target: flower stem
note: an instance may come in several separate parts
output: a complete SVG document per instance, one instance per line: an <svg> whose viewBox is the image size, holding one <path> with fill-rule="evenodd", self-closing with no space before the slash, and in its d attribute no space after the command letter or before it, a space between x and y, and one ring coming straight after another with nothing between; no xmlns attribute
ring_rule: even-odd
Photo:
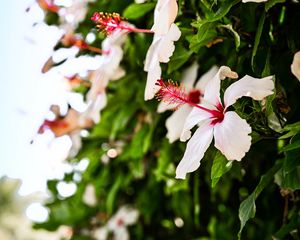
<svg viewBox="0 0 300 240"><path fill-rule="evenodd" d="M154 32L148 29L142 29L130 27L121 25L120 24L117 28L124 30L126 30L130 32L143 33L154 33Z"/></svg>
<svg viewBox="0 0 300 240"><path fill-rule="evenodd" d="M101 54L104 53L105 55L105 51L103 51L99 48L98 48L91 46L90 47L88 44L87 49L93 52Z"/></svg>
<svg viewBox="0 0 300 240"><path fill-rule="evenodd" d="M170 104L176 104L179 106L185 104L198 108L204 111L209 113L218 118L222 118L223 116L223 107L221 106L216 109L218 110L209 109L191 101L190 100L182 87L170 80L166 82L165 83L163 79L159 79L158 81L157 79L156 85L161 87L157 94L156 95L159 99L164 101Z"/></svg>

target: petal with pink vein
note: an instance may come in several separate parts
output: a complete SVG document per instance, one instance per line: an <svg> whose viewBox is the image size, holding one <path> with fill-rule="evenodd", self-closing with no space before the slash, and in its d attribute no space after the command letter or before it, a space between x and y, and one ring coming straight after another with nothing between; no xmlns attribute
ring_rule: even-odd
<svg viewBox="0 0 300 240"><path fill-rule="evenodd" d="M249 151L251 144L251 138L249 135L251 132L251 128L249 124L243 119L238 116L238 114L232 111L230 111L225 113L224 120L220 123L216 124L214 127L214 131L215 147L221 151L225 156L229 160L236 160L240 161L245 155L245 153Z"/></svg>

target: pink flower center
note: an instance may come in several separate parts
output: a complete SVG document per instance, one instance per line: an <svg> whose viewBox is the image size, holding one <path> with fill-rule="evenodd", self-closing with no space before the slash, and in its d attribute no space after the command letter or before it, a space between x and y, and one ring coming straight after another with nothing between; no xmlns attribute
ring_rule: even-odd
<svg viewBox="0 0 300 240"><path fill-rule="evenodd" d="M140 29L132 27L125 21L122 20L121 16L117 13L112 13L95 12L91 18L91 20L95 22L96 23L98 28L106 34L108 35L113 33L116 29L125 30L129 32L137 32L150 33L154 33L150 30L146 29Z"/></svg>
<svg viewBox="0 0 300 240"><path fill-rule="evenodd" d="M121 27L120 25L122 21L120 15L116 13L114 13L110 14L110 13L97 12L95 13L94 13L91 19L92 21L96 22L98 28L107 34L111 34L114 30Z"/></svg>
<svg viewBox="0 0 300 240"><path fill-rule="evenodd" d="M117 225L119 226L123 226L124 224L124 220L121 218L120 217L117 221Z"/></svg>
<svg viewBox="0 0 300 240"><path fill-rule="evenodd" d="M162 79L158 79L160 80L157 80L156 85L161 87L157 93L156 96L158 99L170 104L175 104L177 108L183 105L183 104L187 104L191 106L191 107L195 107L204 111L210 114L211 114L211 118L212 120L211 124L214 125L217 123L222 122L224 118L224 111L225 111L223 106L220 102L217 106L216 104L216 109L211 109L204 106L198 104L200 101L201 92L198 90L193 90L188 93L190 94L186 94L183 87L178 85L177 83L170 80L166 82Z"/></svg>
<svg viewBox="0 0 300 240"><path fill-rule="evenodd" d="M202 96L201 91L197 89L195 89L191 90L188 94L188 100L196 104L197 104L201 102L201 98L200 97Z"/></svg>
<svg viewBox="0 0 300 240"><path fill-rule="evenodd" d="M216 106L217 108L217 110L213 110L212 113L213 117L212 115L212 120L211 125L214 125L223 121L224 117L224 108L222 104L220 103Z"/></svg>

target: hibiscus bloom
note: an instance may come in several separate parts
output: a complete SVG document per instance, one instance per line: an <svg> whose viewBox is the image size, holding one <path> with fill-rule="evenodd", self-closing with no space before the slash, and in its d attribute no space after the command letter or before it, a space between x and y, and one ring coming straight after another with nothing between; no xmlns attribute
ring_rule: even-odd
<svg viewBox="0 0 300 240"><path fill-rule="evenodd" d="M156 80L160 78L161 72L160 63L167 63L175 50L174 41L177 41L180 37L181 33L178 27L174 23L178 10L178 6L176 0L158 0L155 8L154 17L154 24L151 29L139 29L130 24L126 21L117 13L111 13L95 12L90 20L94 21L97 25L97 28L106 34L110 35L117 31L123 31L128 33L132 32L141 33L154 33L153 41L147 53L144 69L148 73L145 94L145 100L149 100L153 98L158 89L155 85Z"/></svg>
<svg viewBox="0 0 300 240"><path fill-rule="evenodd" d="M105 226L98 229L94 232L94 238L98 240L104 240L108 238L109 231L113 233L113 239L120 240L128 240L130 239L128 229L127 231L127 226L133 225L137 221L139 214L137 210L127 206L122 206L118 211L108 222Z"/></svg>
<svg viewBox="0 0 300 240"><path fill-rule="evenodd" d="M59 116L55 112L56 118L53 120L44 120L43 124L39 127L38 133L42 134L45 130L49 129L54 133L55 137L60 137L82 129L91 127L92 123L90 119L83 118L81 114L75 110L73 109L69 109L67 114L63 117Z"/></svg>
<svg viewBox="0 0 300 240"><path fill-rule="evenodd" d="M106 92L106 88L110 80L116 80L120 78L125 75L125 71L120 67L120 63L123 57L123 51L121 47L125 40L125 32L122 30L117 30L107 37L102 43L102 50L106 53L101 56L101 64L99 68L91 73L90 78L91 84L92 84L91 88L87 94L88 107L85 114L90 116L89 118L93 119L94 123L98 123L100 120L100 111L106 106L107 102Z"/></svg>
<svg viewBox="0 0 300 240"><path fill-rule="evenodd" d="M228 108L236 102L240 98L244 96L250 97L256 100L261 100L273 93L274 85L271 76L260 79L251 77L247 75L238 81L232 84L225 90L223 103L220 98L220 88L221 80L227 77L236 78L237 74L223 65L213 79L208 82L206 86L203 99L199 105L192 102L183 94L175 89L169 92L165 90L163 84L159 83L162 87L158 95L164 95L172 101L179 104L187 103L194 107L187 118L181 136L181 140L185 141L191 138L187 144L186 150L182 159L176 169L176 178L185 179L186 173L195 171L200 166L200 162L213 139L215 147L221 151L228 160L235 160L240 161L250 149L251 139L249 135L251 132L251 126L234 111L228 111ZM197 124L199 126L193 136L191 137L191 129Z"/></svg>
<svg viewBox="0 0 300 240"><path fill-rule="evenodd" d="M218 69L215 65L206 73L202 76L194 86L196 80L198 68L199 67L197 63L193 63L186 71L184 71L181 83L184 87L184 88L188 95L188 98L193 102L197 104L200 103L203 96L204 90L207 82L217 73ZM183 128L185 121L190 112L192 111L193 107L188 104L184 104L169 117L166 121L166 127L168 131L167 134L170 144L180 138ZM161 102L158 107L158 112L162 112L176 108L176 105L172 104L169 104L165 102Z"/></svg>
<svg viewBox="0 0 300 240"><path fill-rule="evenodd" d="M69 152L69 156L74 157L81 147L81 136L80 134L81 130L92 127L93 123L92 119L88 118L89 116L83 115L85 114L80 113L73 109L69 109L65 116L60 116L60 112L59 107L55 105L51 107L51 110L55 116L55 120L50 120L46 119L39 128L38 133L41 134L45 132L45 130L51 130L55 137L60 137L65 135L69 136L72 142L72 146Z"/></svg>
<svg viewBox="0 0 300 240"><path fill-rule="evenodd" d="M185 153L176 170L176 178L185 179L186 173L195 171L200 166L200 162L203 157L205 152L214 138L214 146L221 151L228 160L235 160L240 161L250 149L251 139L249 135L251 132L251 126L234 111L228 111L228 107L235 103L238 99L244 96L250 97L256 100L262 100L267 96L273 94L274 84L271 76L260 79L246 75L241 79L231 85L225 90L223 104L220 98L220 84L221 80L230 75L229 69L222 66L216 76L207 84L204 95L205 104L201 105L201 108L194 107L187 119L180 139L184 141L190 138L191 134L190 129L198 123L199 127L189 141Z"/></svg>
<svg viewBox="0 0 300 240"><path fill-rule="evenodd" d="M161 70L160 63L168 63L175 49L174 41L176 41L180 38L181 34L180 30L174 23L178 10L178 6L176 0L158 0L155 10L154 17L154 24L151 30L154 32L154 36L153 41L151 45L148 50L145 62L144 70L148 72L144 98L145 100L149 100L153 98L158 89L158 88L155 84L157 79L160 79L161 75Z"/></svg>

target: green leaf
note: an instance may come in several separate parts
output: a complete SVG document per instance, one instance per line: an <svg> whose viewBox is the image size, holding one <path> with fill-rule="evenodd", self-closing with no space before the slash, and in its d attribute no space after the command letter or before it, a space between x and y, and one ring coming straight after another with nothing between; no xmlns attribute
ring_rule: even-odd
<svg viewBox="0 0 300 240"><path fill-rule="evenodd" d="M275 5L279 3L283 3L286 1L284 0L268 0L265 4L265 11L268 12L270 8L271 8Z"/></svg>
<svg viewBox="0 0 300 240"><path fill-rule="evenodd" d="M231 169L232 163L232 162L227 160L225 156L219 151L218 151L215 156L212 167L211 172L212 187L215 187L218 182L223 175Z"/></svg>
<svg viewBox="0 0 300 240"><path fill-rule="evenodd" d="M230 31L234 38L236 47L236 49L237 51L240 45L240 37L238 33L234 30L231 24L226 24L228 25L220 25L218 26L226 29Z"/></svg>
<svg viewBox="0 0 300 240"><path fill-rule="evenodd" d="M134 177L139 178L143 177L145 173L145 168L143 160L145 155L151 146L152 142L152 139L156 124L156 122L155 122L150 125L148 124L143 124L139 131L134 134L130 144L128 144L124 150L122 155L119 157L122 159L129 162L130 169Z"/></svg>
<svg viewBox="0 0 300 240"><path fill-rule="evenodd" d="M265 113L267 117L268 121L268 126L273 130L280 133L282 130L282 123L277 116L275 112L276 112L276 108L274 108L273 103L275 101L276 97L276 89L273 90L274 93L273 94L266 97L265 108ZM270 75L270 52L269 50L268 55L266 61L266 63L264 69L262 73L262 77L265 77ZM273 81L275 81L275 76L273 76Z"/></svg>
<svg viewBox="0 0 300 240"><path fill-rule="evenodd" d="M182 190L188 190L189 188L188 181L178 181L173 178L175 177L171 178L166 181L166 185L164 190L166 194L167 195L171 195Z"/></svg>
<svg viewBox="0 0 300 240"><path fill-rule="evenodd" d="M193 194L194 196L193 200L194 202L194 222L197 227L201 226L200 225L200 212L201 208L200 203L200 189L199 172L198 172L193 176L194 180ZM188 182L186 181L185 181L183 182Z"/></svg>
<svg viewBox="0 0 300 240"><path fill-rule="evenodd" d="M198 32L196 36L192 37L190 41L190 47L194 52L198 51L200 47L204 46L214 39L217 35L216 28L217 24L216 22L222 18L230 11L231 7L238 3L239 1L240 0L235 0L233 1L227 1L216 11L218 12L213 13L209 16L206 19L197 21L192 23L192 26L198 28Z"/></svg>
<svg viewBox="0 0 300 240"><path fill-rule="evenodd" d="M254 194L252 194L247 198L240 204L239 211L239 217L241 224L240 229L238 235L240 240L242 230L249 219L254 217L255 216L256 208L255 202L255 198Z"/></svg>
<svg viewBox="0 0 300 240"><path fill-rule="evenodd" d="M255 215L256 210L255 201L260 194L263 189L270 184L273 179L275 174L279 171L283 164L281 160L280 160L275 163L275 164L269 171L262 176L259 183L256 187L252 194L245 199L240 205L239 210L239 217L241 224L240 229L238 235L239 239L241 238L241 234L244 227L246 223L249 219L254 217Z"/></svg>
<svg viewBox="0 0 300 240"><path fill-rule="evenodd" d="M286 236L290 233L295 229L299 228L300 224L300 216L297 212L290 220L288 224L283 225L274 235L275 238L273 239L286 239Z"/></svg>
<svg viewBox="0 0 300 240"><path fill-rule="evenodd" d="M169 178L168 174L167 174L170 162L171 152L171 146L167 139L164 139L161 146L157 163L156 169L154 170L154 174L156 178L157 181L160 181L164 179L166 180L169 179ZM174 170L175 171L173 166L172 170ZM172 177L173 179L173 176Z"/></svg>
<svg viewBox="0 0 300 240"><path fill-rule="evenodd" d="M296 167L296 168L291 171L292 172L286 173L288 174L283 173L283 177L281 185L282 189L283 188L289 189L293 191L300 189L300 167Z"/></svg>
<svg viewBox="0 0 300 240"><path fill-rule="evenodd" d="M85 236L76 236L72 237L72 240L89 240L92 238Z"/></svg>
<svg viewBox="0 0 300 240"><path fill-rule="evenodd" d="M217 35L216 28L215 30L216 25L215 23L207 22L200 26L198 30L198 34L192 37L190 41L190 49L196 52L200 49L200 47L204 46L213 40Z"/></svg>
<svg viewBox="0 0 300 240"><path fill-rule="evenodd" d="M155 117L154 123L153 121L150 125L150 129L147 134L143 141L143 153L145 153L149 150L153 143L153 135L154 133L160 118L161 117L157 117L156 119Z"/></svg>
<svg viewBox="0 0 300 240"><path fill-rule="evenodd" d="M118 132L124 129L135 112L137 107L135 103L130 103L125 107L121 108L120 112L115 117L112 128L111 135L112 139L113 137L114 139Z"/></svg>
<svg viewBox="0 0 300 240"><path fill-rule="evenodd" d="M53 196L57 196L58 194L57 186L58 180L48 180L47 183L47 189L50 190L50 191Z"/></svg>
<svg viewBox="0 0 300 240"><path fill-rule="evenodd" d="M130 154L131 158L141 158L145 152L144 151L148 149L144 147L144 140L146 139L149 132L149 126L148 124L144 124L140 130L135 134L131 142L130 147Z"/></svg>
<svg viewBox="0 0 300 240"><path fill-rule="evenodd" d="M134 3L130 5L124 10L123 15L126 18L130 20L138 19L142 17L147 13L151 11L155 6L155 3L150 3L138 4Z"/></svg>
<svg viewBox="0 0 300 240"><path fill-rule="evenodd" d="M278 184L283 188L294 190L300 189L300 160L299 162L300 156L300 135L297 135L291 139L290 144L289 144L280 150L286 152L286 156L285 156L283 164L283 168L281 174L278 174L279 180Z"/></svg>
<svg viewBox="0 0 300 240"><path fill-rule="evenodd" d="M271 52L269 48L268 53L266 58L266 62L262 73L262 77L266 77L270 75L271 74L270 65L270 58Z"/></svg>
<svg viewBox="0 0 300 240"><path fill-rule="evenodd" d="M284 147L279 151L281 152L285 152L294 150L300 148L300 139Z"/></svg>
<svg viewBox="0 0 300 240"><path fill-rule="evenodd" d="M235 0L233 1L227 1L223 4L222 5L216 12L210 15L210 16L203 20L199 20L199 21L193 23L192 25L199 28L199 27L205 23L218 21L219 20L225 16L233 6L239 2L239 0Z"/></svg>
<svg viewBox="0 0 300 240"><path fill-rule="evenodd" d="M108 194L106 201L106 207L109 214L111 214L113 212L116 196L122 184L123 180L123 175L119 174L111 188Z"/></svg>
<svg viewBox="0 0 300 240"><path fill-rule="evenodd" d="M300 165L300 160L299 162L300 156L300 135L298 135L291 139L290 144L282 148L282 151L285 151L286 153L283 166L283 174L287 174L292 171L297 167Z"/></svg>
<svg viewBox="0 0 300 240"><path fill-rule="evenodd" d="M255 199L260 195L261 191L271 183L273 179L275 174L279 171L283 164L283 162L282 160L278 160L275 164L268 172L261 176L259 183L256 187L253 193L255 194Z"/></svg>
<svg viewBox="0 0 300 240"><path fill-rule="evenodd" d="M168 65L168 69L167 74L171 74L171 73L179 68L186 62L187 62L192 54L192 51L190 51L184 48L183 46L179 45L178 47L177 45L173 55L170 60L170 61Z"/></svg>
<svg viewBox="0 0 300 240"><path fill-rule="evenodd" d="M282 132L289 132L287 133L279 138L279 139L283 139L291 137L297 135L299 132L300 134L300 122L295 122L297 123L286 125L282 130Z"/></svg>
<svg viewBox="0 0 300 240"><path fill-rule="evenodd" d="M251 65L254 72L254 59L256 55L260 41L263 29L265 18L266 15L264 11L259 21L258 27L256 32L254 44L253 51L252 50Z"/></svg>

